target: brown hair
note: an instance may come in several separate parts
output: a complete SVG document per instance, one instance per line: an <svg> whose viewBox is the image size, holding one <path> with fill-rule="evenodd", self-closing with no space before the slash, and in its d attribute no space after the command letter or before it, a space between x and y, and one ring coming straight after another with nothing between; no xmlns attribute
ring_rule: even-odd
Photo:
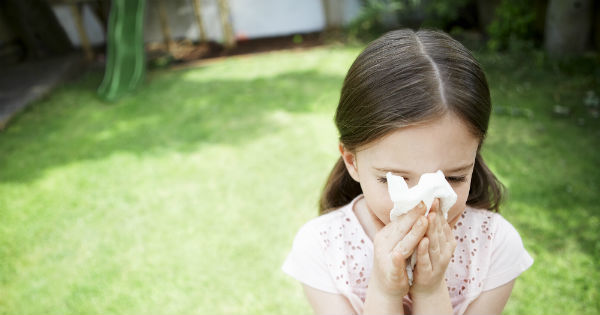
<svg viewBox="0 0 600 315"><path fill-rule="evenodd" d="M369 44L353 63L346 76L335 116L335 122L340 134L340 141L348 151L353 151L382 137L400 128L433 120L451 112L461 118L480 141L476 156L467 205L497 211L502 200L504 187L486 165L479 151L487 132L491 109L489 90L485 76L478 63L466 48L448 35L440 31L422 30L415 32L411 30L398 30L387 33ZM362 192L360 184L352 179L340 157L330 174L322 193L318 212L322 214L348 203Z"/></svg>

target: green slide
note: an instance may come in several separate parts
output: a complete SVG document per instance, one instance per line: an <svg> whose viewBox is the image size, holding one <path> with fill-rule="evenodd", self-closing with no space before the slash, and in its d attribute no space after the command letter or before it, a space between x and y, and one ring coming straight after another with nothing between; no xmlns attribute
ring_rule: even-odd
<svg viewBox="0 0 600 315"><path fill-rule="evenodd" d="M109 20L107 43L107 55L105 73L104 78L98 90L99 95L104 99L111 101L116 99L126 93L133 90L142 82L145 71L145 63L143 33L145 0L113 0Z"/></svg>

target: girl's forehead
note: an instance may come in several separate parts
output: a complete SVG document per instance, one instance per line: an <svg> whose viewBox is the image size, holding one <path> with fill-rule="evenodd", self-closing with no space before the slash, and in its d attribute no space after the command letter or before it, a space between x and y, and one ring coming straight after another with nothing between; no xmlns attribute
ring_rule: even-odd
<svg viewBox="0 0 600 315"><path fill-rule="evenodd" d="M367 160L373 167L386 168L398 167L402 169L412 168L416 170L432 168L439 169L455 168L475 159L479 141L461 120L451 115L447 115L439 119L426 124L400 128L357 153L363 160Z"/></svg>

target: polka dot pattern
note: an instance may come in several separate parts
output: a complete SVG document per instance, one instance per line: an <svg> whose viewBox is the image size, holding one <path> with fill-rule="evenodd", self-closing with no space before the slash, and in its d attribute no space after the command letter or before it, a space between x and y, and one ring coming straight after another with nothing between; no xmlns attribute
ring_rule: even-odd
<svg viewBox="0 0 600 315"><path fill-rule="evenodd" d="M362 228L351 207L345 207L340 209L336 220L329 220L327 225L321 226L319 230L320 243L325 254L329 273L338 289L352 300L359 300L364 303L373 263L373 244ZM483 282L488 268L494 234L494 219L497 214L484 210L467 207L453 228L453 233L458 245L446 271L445 278L453 306L470 301L470 297L479 295L482 290ZM410 299L405 299L405 303L410 303Z"/></svg>
<svg viewBox="0 0 600 315"><path fill-rule="evenodd" d="M355 295L364 303L366 295L366 291L368 283L368 279L372 267L373 253L372 243L363 230L361 225L351 211L347 212L340 212L340 218L327 226L323 226L319 233L322 247L328 259L328 265L330 273L334 279L337 287L341 287Z"/></svg>
<svg viewBox="0 0 600 315"><path fill-rule="evenodd" d="M454 297L458 300L462 300L461 297L477 294L481 291L483 285L482 281L485 276L489 262L491 243L494 235L490 227L493 219L494 213L482 210L474 209L467 207L453 228L453 233L457 242L457 247L452 257L447 270L445 279L452 299Z"/></svg>

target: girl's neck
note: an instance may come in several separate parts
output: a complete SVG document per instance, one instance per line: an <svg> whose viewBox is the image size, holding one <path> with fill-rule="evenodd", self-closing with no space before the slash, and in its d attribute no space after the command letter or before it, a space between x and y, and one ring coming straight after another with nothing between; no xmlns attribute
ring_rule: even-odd
<svg viewBox="0 0 600 315"><path fill-rule="evenodd" d="M376 233L382 228L384 227L384 225L367 206L364 197L362 197L354 203L353 210L363 229L369 238L373 241Z"/></svg>

